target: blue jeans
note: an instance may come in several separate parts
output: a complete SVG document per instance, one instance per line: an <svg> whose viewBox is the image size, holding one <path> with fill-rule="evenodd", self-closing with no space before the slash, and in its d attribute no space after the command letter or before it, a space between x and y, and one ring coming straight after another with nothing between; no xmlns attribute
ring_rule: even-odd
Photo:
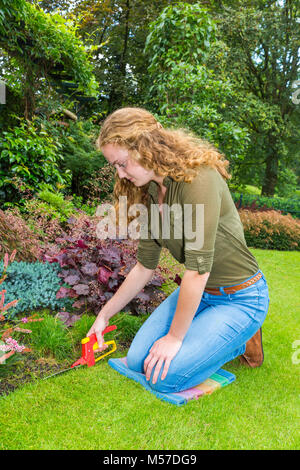
<svg viewBox="0 0 300 470"><path fill-rule="evenodd" d="M154 390L162 392L178 392L200 384L225 364L245 352L246 343L259 329L263 323L268 311L269 301L268 286L263 273L259 270L262 276L256 283L233 294L226 294L221 286L222 295L215 295L204 292L201 301L190 326L184 338L181 348L171 362L167 375L164 380L161 381L162 365L156 384L151 383L155 367L153 367L149 384ZM154 342L168 333L176 309L180 286L174 292L170 295L158 306L144 323L134 338L127 355L128 368L144 374L144 362ZM245 280L251 279L254 275Z"/></svg>

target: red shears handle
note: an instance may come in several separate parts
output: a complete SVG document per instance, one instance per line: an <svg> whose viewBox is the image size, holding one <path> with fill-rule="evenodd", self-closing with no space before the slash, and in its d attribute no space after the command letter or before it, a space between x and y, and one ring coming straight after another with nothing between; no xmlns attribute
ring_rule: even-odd
<svg viewBox="0 0 300 470"><path fill-rule="evenodd" d="M81 340L82 346L82 357L70 367L73 367L80 364L87 364L88 367L93 366L96 362L94 354L94 349L97 349L97 338L95 332L91 335ZM108 333L116 329L118 327L115 325L110 325L103 330L102 335L103 336ZM115 342L112 340L114 347L112 351L103 355L96 360L98 360L114 351L116 348Z"/></svg>

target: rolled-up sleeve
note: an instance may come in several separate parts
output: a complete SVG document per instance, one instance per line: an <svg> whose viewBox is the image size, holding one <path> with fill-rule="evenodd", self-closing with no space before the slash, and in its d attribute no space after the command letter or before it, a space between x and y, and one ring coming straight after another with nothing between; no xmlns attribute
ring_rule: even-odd
<svg viewBox="0 0 300 470"><path fill-rule="evenodd" d="M162 247L154 240L149 239L149 240L144 239L140 239L137 252L137 260L145 267L149 269L156 269L159 262L160 255Z"/></svg>
<svg viewBox="0 0 300 470"><path fill-rule="evenodd" d="M222 177L217 170L207 166L201 168L198 174L191 183L185 183L182 188L181 201L183 205L184 217L184 250L185 260L184 264L186 269L198 271L199 275L207 272L211 272L214 258L214 249L217 230L219 222L223 188Z"/></svg>

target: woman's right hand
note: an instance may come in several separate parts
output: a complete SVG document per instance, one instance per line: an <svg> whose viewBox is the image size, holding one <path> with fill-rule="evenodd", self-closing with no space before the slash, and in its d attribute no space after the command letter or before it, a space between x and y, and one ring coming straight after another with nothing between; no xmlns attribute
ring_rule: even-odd
<svg viewBox="0 0 300 470"><path fill-rule="evenodd" d="M98 315L98 316L94 323L90 329L87 334L87 336L92 336L90 335L95 334L97 338L98 348L94 351L96 352L100 352L104 350L108 347L104 342L102 333L108 325L108 321L103 317Z"/></svg>

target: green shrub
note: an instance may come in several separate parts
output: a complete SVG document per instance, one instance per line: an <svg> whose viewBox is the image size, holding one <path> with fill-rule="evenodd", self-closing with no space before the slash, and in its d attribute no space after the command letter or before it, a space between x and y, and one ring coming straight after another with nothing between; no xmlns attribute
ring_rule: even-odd
<svg viewBox="0 0 300 470"><path fill-rule="evenodd" d="M83 202L83 198L82 196L78 196L74 193L72 196L72 202L74 206L78 209L82 211L90 216L94 216L96 212L97 208L99 204L99 198L98 200L90 201L90 203L85 203Z"/></svg>
<svg viewBox="0 0 300 470"><path fill-rule="evenodd" d="M36 197L27 200L19 207L21 215L25 215L26 220L30 221L30 228L34 231L35 224L32 219L41 218L51 221L52 220L57 219L59 223L63 223L70 217L78 213L78 211L72 201L65 199L64 195L58 191L54 193L52 188L50 185L44 184L41 191L37 192Z"/></svg>
<svg viewBox="0 0 300 470"><path fill-rule="evenodd" d="M70 308L70 299L57 299L56 294L61 286L61 281L58 275L60 268L56 262L51 264L47 262L43 263L37 261L33 263L15 261L9 265L6 272L7 277L1 287L6 290L6 301L9 302L16 299L20 300L12 310L11 308L10 319L18 313L40 308L45 308L60 309L65 306ZM3 269L3 261L0 261L0 273Z"/></svg>
<svg viewBox="0 0 300 470"><path fill-rule="evenodd" d="M38 198L45 202L49 208L49 210L55 210L52 212L56 213L59 218L62 222L67 220L70 216L76 213L76 208L71 201L67 201L62 193L56 192L58 193L53 193L50 189L45 187L44 189L37 194Z"/></svg>
<svg viewBox="0 0 300 470"><path fill-rule="evenodd" d="M61 360L68 358L72 353L73 349L71 337L66 327L61 320L49 315L45 315L43 321L34 323L30 323L30 328L32 332L30 336L30 347L41 356L50 355L54 356L56 359Z"/></svg>
<svg viewBox="0 0 300 470"><path fill-rule="evenodd" d="M61 152L64 158L61 164L62 168L71 172L72 176L71 191L77 195L86 197L84 185L88 184L92 174L95 173L103 167L107 163L103 155L96 148L94 143L99 131L99 127L93 125L91 121L84 121L80 120L70 124L68 128L62 132L65 132L59 139L62 147Z"/></svg>
<svg viewBox="0 0 300 470"><path fill-rule="evenodd" d="M289 198L277 197L272 198L272 197L253 195L245 193L241 193L231 192L232 197L234 202L238 204L238 208L247 208L252 206L254 210L265 207L279 211L282 211L283 214L287 214L290 213L294 217L300 217L300 201L299 197L295 194L294 196Z"/></svg>
<svg viewBox="0 0 300 470"><path fill-rule="evenodd" d="M59 161L63 158L60 152L60 144L55 141L52 136L44 130L39 131L33 123L29 124L21 122L20 126L3 132L0 137L0 196L3 201L2 208L7 207L19 200L19 196L12 181L16 176L22 180L25 187L32 191L36 191L39 187L39 183L47 183L54 187L56 183L65 184L70 180L70 171L61 171L58 167Z"/></svg>
<svg viewBox="0 0 300 470"><path fill-rule="evenodd" d="M40 246L39 239L23 219L21 216L18 208L14 208L13 210L0 211L0 259L4 256L5 252L12 252L15 248L17 251L16 259L19 261L34 261L40 258Z"/></svg>
<svg viewBox="0 0 300 470"><path fill-rule="evenodd" d="M245 238L248 246L255 248L269 249L289 251L300 251L300 220L294 219L289 215L283 215L275 211L271 211L255 212L247 210L240 210L239 213L244 228Z"/></svg>

